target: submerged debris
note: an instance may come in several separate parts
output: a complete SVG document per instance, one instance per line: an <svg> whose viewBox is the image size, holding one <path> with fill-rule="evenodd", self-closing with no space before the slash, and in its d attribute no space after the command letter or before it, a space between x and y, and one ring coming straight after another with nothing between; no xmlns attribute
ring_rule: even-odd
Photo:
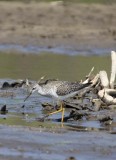
<svg viewBox="0 0 116 160"><path fill-rule="evenodd" d="M28 79L24 80L19 80L11 83L7 82L4 82L1 88L2 89L15 88L22 87L24 85L28 86L31 85L31 82L28 81Z"/></svg>
<svg viewBox="0 0 116 160"><path fill-rule="evenodd" d="M0 111L2 113L0 114L4 114L8 113L8 111L6 107L6 105L3 105Z"/></svg>
<svg viewBox="0 0 116 160"><path fill-rule="evenodd" d="M25 84L25 81L20 81L22 82L14 82L10 84L11 83L5 82L4 82L1 88L1 89L5 89L12 88L22 87L23 84Z"/></svg>
<svg viewBox="0 0 116 160"><path fill-rule="evenodd" d="M90 114L86 112L88 111L77 111L76 109L74 110L73 110L70 112L69 119L72 118L75 120L77 120L81 119L85 116L88 116Z"/></svg>
<svg viewBox="0 0 116 160"><path fill-rule="evenodd" d="M100 123L105 124L103 125L108 125L112 124L113 118L112 117L107 115L104 115L100 117L99 118Z"/></svg>
<svg viewBox="0 0 116 160"><path fill-rule="evenodd" d="M49 111L53 110L54 108L54 106L52 104L48 103L43 103L41 104L44 109L44 110Z"/></svg>
<svg viewBox="0 0 116 160"><path fill-rule="evenodd" d="M93 98L92 103L94 107L94 111L99 111L102 106L102 101L99 99L94 99Z"/></svg>
<svg viewBox="0 0 116 160"><path fill-rule="evenodd" d="M76 158L72 156L70 157L69 157L65 160L76 160Z"/></svg>

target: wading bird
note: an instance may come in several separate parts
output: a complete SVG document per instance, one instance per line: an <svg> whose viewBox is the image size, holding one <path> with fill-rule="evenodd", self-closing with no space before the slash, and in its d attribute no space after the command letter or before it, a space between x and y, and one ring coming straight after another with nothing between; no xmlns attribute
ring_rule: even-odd
<svg viewBox="0 0 116 160"><path fill-rule="evenodd" d="M48 114L50 115L60 112L62 112L62 117L61 122L63 122L64 117L64 113L65 109L63 104L63 100L67 99L68 98L72 97L79 93L80 91L86 87L88 87L91 83L82 84L77 82L60 81L58 80L46 80L45 82L41 83L40 82L34 85L31 90L29 95L26 97L24 101L26 101L29 97L30 95L36 91L41 95L43 96L50 97L56 100L56 101L60 101L61 105L60 103L60 109L54 112Z"/></svg>

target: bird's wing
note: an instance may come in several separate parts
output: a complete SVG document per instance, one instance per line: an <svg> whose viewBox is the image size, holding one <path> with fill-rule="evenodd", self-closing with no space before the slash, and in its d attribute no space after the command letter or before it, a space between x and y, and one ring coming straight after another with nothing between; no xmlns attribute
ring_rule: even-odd
<svg viewBox="0 0 116 160"><path fill-rule="evenodd" d="M76 92L84 88L89 86L90 84L91 83L86 84L82 84L75 82L77 83L74 83L66 82L58 86L56 93L60 96L66 95L71 93Z"/></svg>
<svg viewBox="0 0 116 160"><path fill-rule="evenodd" d="M66 83L59 85L59 87L57 89L56 93L60 96L66 95L76 91L78 90L78 85L74 83Z"/></svg>

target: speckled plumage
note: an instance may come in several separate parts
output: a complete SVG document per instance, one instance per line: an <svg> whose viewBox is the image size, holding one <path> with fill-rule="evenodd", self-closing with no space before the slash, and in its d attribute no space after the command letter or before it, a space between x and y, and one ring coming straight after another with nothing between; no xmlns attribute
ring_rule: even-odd
<svg viewBox="0 0 116 160"><path fill-rule="evenodd" d="M56 93L60 96L63 96L71 93L79 90L83 88L83 87L82 83L81 85L78 83L65 82L60 85L59 86L57 89Z"/></svg>

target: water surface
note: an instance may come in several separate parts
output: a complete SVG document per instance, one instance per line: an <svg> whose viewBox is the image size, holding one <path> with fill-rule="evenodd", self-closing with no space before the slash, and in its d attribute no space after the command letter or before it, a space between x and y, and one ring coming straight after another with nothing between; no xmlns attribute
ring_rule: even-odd
<svg viewBox="0 0 116 160"><path fill-rule="evenodd" d="M27 55L23 54L7 54L1 53L0 56L0 72L1 78L7 78L18 79L23 78L21 79L29 78L33 80L38 80L41 76L45 76L48 78L56 78L64 80L70 80L72 81L84 79L94 65L95 69L94 74L98 73L101 70L106 70L109 75L110 71L110 56L73 56L61 55L46 53L42 53L39 55L35 55L31 54Z"/></svg>

